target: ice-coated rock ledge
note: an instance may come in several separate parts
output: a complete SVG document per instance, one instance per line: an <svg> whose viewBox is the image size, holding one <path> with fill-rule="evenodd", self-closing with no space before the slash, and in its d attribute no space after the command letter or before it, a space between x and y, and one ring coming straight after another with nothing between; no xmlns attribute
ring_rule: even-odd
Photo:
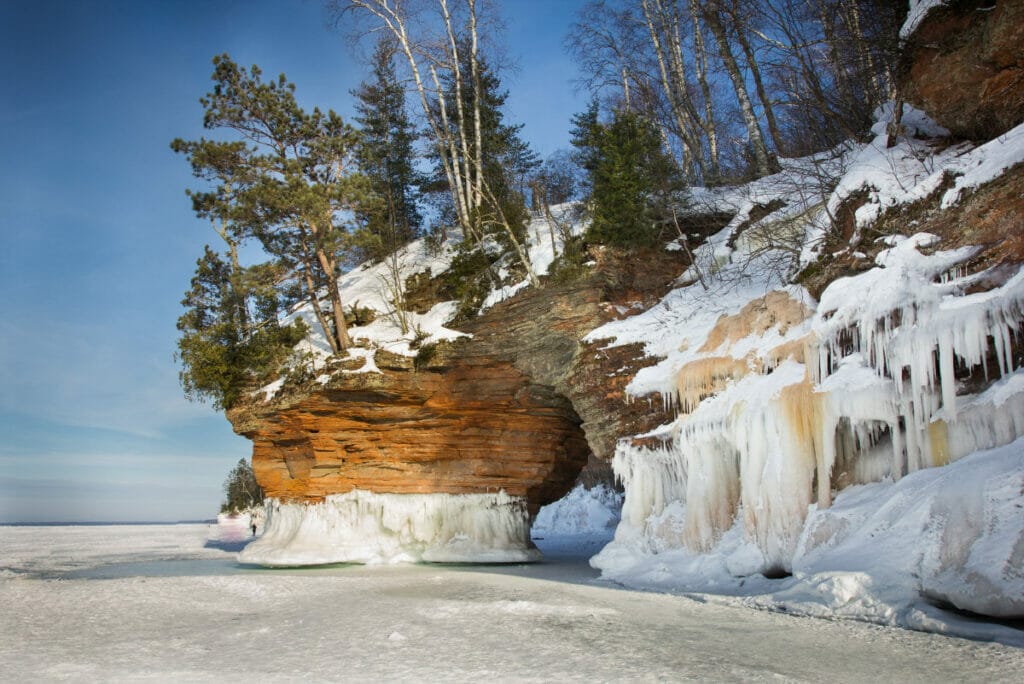
<svg viewBox="0 0 1024 684"><path fill-rule="evenodd" d="M504 491L486 494L381 494L360 490L354 490L345 494L327 496L323 502L314 504L282 503L272 498L266 502L267 520L264 534L239 554L239 562L276 567L347 563L373 564L411 562L474 563L517 563L538 561L542 556L530 540L530 525L525 499L508 495Z"/></svg>

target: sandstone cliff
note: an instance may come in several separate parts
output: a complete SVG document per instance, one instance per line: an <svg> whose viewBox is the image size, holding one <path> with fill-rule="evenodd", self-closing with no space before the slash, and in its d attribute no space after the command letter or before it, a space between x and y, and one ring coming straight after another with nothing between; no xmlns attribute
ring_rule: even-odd
<svg viewBox="0 0 1024 684"><path fill-rule="evenodd" d="M686 264L677 253L653 252L640 260L602 252L592 275L578 283L526 291L460 326L470 336L431 347L417 359L377 350L373 357L379 373L337 371L326 384L308 382L269 402L256 401L229 412L236 431L253 440L253 467L268 497L284 501L311 502L356 489L382 493L485 493L501 491L526 498L531 513L566 494L590 459L590 478L601 478L620 435L640 433L667 420L664 406L628 402L622 390L634 369L651 362L635 347L602 352L599 345L582 343L586 334L619 314L624 307L646 308L658 300Z"/></svg>
<svg viewBox="0 0 1024 684"><path fill-rule="evenodd" d="M421 347L416 357L368 349L263 401L261 396L229 413L236 430L254 441L253 466L281 521L249 560L282 564L339 560L532 560L527 524L539 507L560 498L579 477L606 478L611 467L627 493L617 539L597 561L608 573L665 551L718 555L731 575L792 572L819 546L805 538L813 525L839 539L841 523L807 519L852 485L894 480L1024 436L1022 321L1024 317L1024 133L1020 129L1020 0L1003 0L993 8L963 1L932 9L910 34L903 92L911 104L902 113L902 135L892 147L882 137L837 156L785 161L783 172L742 187L696 192L686 240L643 255L592 250L587 272L571 283L524 289L455 327L466 336ZM325 538L337 547L327 556L299 548ZM384 546L342 543L346 535L390 539ZM834 186L820 192L821 168L834 169ZM956 136L977 138L977 145L946 138L931 116ZM538 242L547 229L540 218L530 230ZM969 50L962 36L982 41L983 50ZM966 573L955 561L941 572ZM881 135L892 107L875 128Z"/></svg>
<svg viewBox="0 0 1024 684"><path fill-rule="evenodd" d="M937 4L906 38L903 60L902 88L907 101L926 111L956 136L977 139L989 139L1005 132L1024 121L1024 3L1017 0L956 0Z"/></svg>

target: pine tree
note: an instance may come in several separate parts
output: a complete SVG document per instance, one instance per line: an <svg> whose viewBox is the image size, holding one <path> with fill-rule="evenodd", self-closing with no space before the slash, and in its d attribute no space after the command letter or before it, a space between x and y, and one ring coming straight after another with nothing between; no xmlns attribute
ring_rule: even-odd
<svg viewBox="0 0 1024 684"><path fill-rule="evenodd" d="M245 458L239 460L235 467L231 470L223 485L226 499L221 508L222 512L229 513L235 513L251 509L256 506L262 504L264 497L264 493L257 481L253 469Z"/></svg>
<svg viewBox="0 0 1024 684"><path fill-rule="evenodd" d="M573 154L574 160L585 172L581 184L584 194L588 197L592 197L592 179L600 160L599 137L601 128L599 120L599 101L595 98L591 100L586 110L573 116L571 120L570 140L575 150Z"/></svg>
<svg viewBox="0 0 1024 684"><path fill-rule="evenodd" d="M244 70L224 55L214 58L214 89L199 101L205 107L204 127L224 132L242 141L174 141L171 148L188 156L196 175L217 184L211 191L192 194L196 212L230 224L230 235L257 238L266 252L297 277L334 353L351 346L337 280L348 249L350 225L346 218L372 204L373 200L366 178L355 170L354 154L359 134L333 111L307 113L296 102L293 85L283 75L264 83L259 67ZM327 291L331 309L328 315L320 303L320 289Z"/></svg>
<svg viewBox="0 0 1024 684"><path fill-rule="evenodd" d="M673 160L663 151L658 133L652 125L636 113L623 110L616 111L610 124L599 123L594 106L574 119L575 127L573 141L579 151L581 165L589 172L591 224L586 237L593 242L624 247L651 246L660 238L682 186L681 175Z"/></svg>
<svg viewBox="0 0 1024 684"><path fill-rule="evenodd" d="M368 177L371 191L382 200L374 210L360 213L361 229L357 241L367 257L379 259L418 237L421 231L422 217L417 206L420 179L414 165L415 157L413 145L417 135L407 116L404 90L400 83L394 62L397 46L392 39L384 38L377 44L371 61L372 77L352 93L357 97L356 110L362 138L356 154L361 170Z"/></svg>
<svg viewBox="0 0 1024 684"><path fill-rule="evenodd" d="M306 328L301 322L288 326L280 326L277 321L278 297L273 285L273 273L266 264L234 273L231 264L206 245L189 290L182 301L186 311L178 320L179 337L177 356L182 365L179 377L187 398L194 400L211 400L217 409L227 409L234 405L244 393L269 377L291 353L291 348L305 336ZM254 313L265 318L265 322L258 326L250 325ZM248 301L253 301L254 312L249 311Z"/></svg>

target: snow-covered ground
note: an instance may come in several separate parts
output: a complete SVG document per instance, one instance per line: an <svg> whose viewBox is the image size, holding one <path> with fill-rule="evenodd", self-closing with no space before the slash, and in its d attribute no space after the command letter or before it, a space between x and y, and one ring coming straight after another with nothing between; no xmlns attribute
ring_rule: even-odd
<svg viewBox="0 0 1024 684"><path fill-rule="evenodd" d="M1024 670L1024 649L855 623L809 619L663 594L627 591L596 579L579 552L574 558L564 545L555 562L516 566L341 566L300 570L247 569L236 565L233 554L208 543L209 531L205 525L0 528L0 681L309 681L370 680L519 681L650 680L945 681L1012 681Z"/></svg>

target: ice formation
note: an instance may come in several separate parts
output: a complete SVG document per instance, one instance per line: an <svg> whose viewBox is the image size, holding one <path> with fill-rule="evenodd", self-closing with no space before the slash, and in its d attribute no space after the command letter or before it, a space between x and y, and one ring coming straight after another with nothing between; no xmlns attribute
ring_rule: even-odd
<svg viewBox="0 0 1024 684"><path fill-rule="evenodd" d="M627 491L617 543L638 544L650 552L681 546L697 551L711 550L738 519L763 556L762 571L789 571L809 506L829 507L833 489L890 478L895 480L920 469L947 464L978 450L1009 443L1024 434L1024 371L1015 369L1011 351L1024 317L1024 270L989 291L964 293L991 273L966 274L961 266L976 253L972 248L926 253L937 238L920 233L909 238L893 237L877 258L877 267L857 276L837 280L826 289L815 313L802 325L785 316L784 297L761 298L731 317L723 317L676 376L680 414L663 449L653 449L620 443L612 465ZM958 377L974 373L1002 379L980 394L959 397ZM722 335L721 330L746 331L756 315L776 322L776 328L742 337ZM668 523L661 515L675 502L681 508Z"/></svg>
<svg viewBox="0 0 1024 684"><path fill-rule="evenodd" d="M557 536L602 535L611 531L619 523L622 500L621 494L603 483L589 489L580 484L559 500L541 508L537 515L532 527L532 533L535 537L545 535Z"/></svg>
<svg viewBox="0 0 1024 684"><path fill-rule="evenodd" d="M525 500L501 492L489 494L386 494L354 490L348 493L328 496L322 503L284 503L269 499L266 506L268 514L264 535L244 549L239 557L240 562L271 566L298 566L335 563L460 562L491 563L512 563L538 561L541 555L530 541L530 526Z"/></svg>
<svg viewBox="0 0 1024 684"><path fill-rule="evenodd" d="M816 304L802 288L787 285L787 257L758 236L788 223L804 231L798 264L817 260L832 216L854 195L859 201L848 252L864 260L866 228L891 207L933 197L943 209L959 202L963 190L975 189L1024 159L1024 126L983 145L933 146L929 139L946 133L919 110L903 108L903 137L891 148L882 137L894 107L880 107L876 141L815 159L788 160L783 172L740 189L706 191L696 198L710 210L736 212L732 222L695 251L695 265L657 307L592 331L588 339L614 345L637 343L662 361L639 372L626 390L636 397L660 393L677 417L637 445L627 438L619 443L612 465L627 492L615 541L592 561L614 578L674 576L698 584L736 575L806 572L802 559L822 537L806 537L809 521L826 519L835 493L859 485L900 482L909 475L955 463L973 453L1013 443L1024 435L1024 369L1020 369L1024 297L1024 271L1009 265L985 268L978 248L938 249L939 238L925 233L886 237L872 269L830 283ZM1024 536L1012 532L988 536L980 529L954 532L930 552L956 556L983 537L987 556L1019 573ZM945 590L932 592L965 609L1004 615L989 604L979 606L949 587L977 586L977 570L954 562L941 572ZM831 163L844 169L834 189L822 197L807 182L813 169ZM1015 591L1011 573L984 579L988 597L1006 596ZM1004 515L1023 497L1018 489L997 512L985 507L985 516ZM784 206L751 225L752 207ZM948 497L975 501L978 493L964 490ZM654 435L664 438L661 447L649 446ZM959 478L973 487L981 481Z"/></svg>

